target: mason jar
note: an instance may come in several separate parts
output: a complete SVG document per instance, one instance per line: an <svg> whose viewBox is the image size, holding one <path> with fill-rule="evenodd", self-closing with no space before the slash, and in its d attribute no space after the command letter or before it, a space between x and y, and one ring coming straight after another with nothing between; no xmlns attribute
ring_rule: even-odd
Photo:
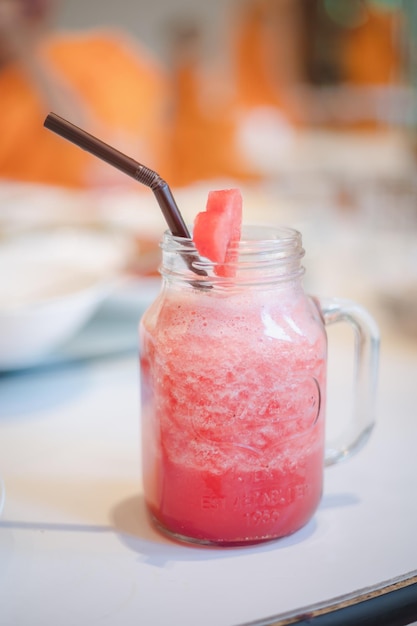
<svg viewBox="0 0 417 626"><path fill-rule="evenodd" d="M366 441L373 427L379 339L377 325L366 310L354 302L337 299L320 300L307 295L303 289L302 234L290 228L244 226L234 259L218 276L214 262L199 257L191 239L179 238L166 231L162 243L162 289L141 319L140 326L142 457L144 495L150 515L159 529L180 540L219 545L239 545L275 539L297 531L312 518L322 496L324 466L351 455ZM326 324L345 320L354 327L356 369L354 412L346 429L337 442L325 447L327 345Z"/></svg>

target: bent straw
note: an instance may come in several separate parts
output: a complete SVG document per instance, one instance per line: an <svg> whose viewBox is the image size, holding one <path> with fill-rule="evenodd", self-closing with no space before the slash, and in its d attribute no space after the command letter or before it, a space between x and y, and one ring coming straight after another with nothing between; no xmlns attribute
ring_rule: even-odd
<svg viewBox="0 0 417 626"><path fill-rule="evenodd" d="M50 130L111 165L143 184L151 188L157 200L172 235L180 237L191 238L168 184L154 171L129 157L54 113L49 113L44 122L44 127Z"/></svg>
<svg viewBox="0 0 417 626"><path fill-rule="evenodd" d="M179 210L168 184L156 172L122 153L113 147L109 145L54 113L49 113L45 119L43 126L111 165L141 183L151 188L161 209L169 229L174 236L190 239L190 234ZM199 260L197 255L191 254L192 258L186 257L186 262L189 268L198 275L207 276L207 272L202 269L194 267L193 260Z"/></svg>

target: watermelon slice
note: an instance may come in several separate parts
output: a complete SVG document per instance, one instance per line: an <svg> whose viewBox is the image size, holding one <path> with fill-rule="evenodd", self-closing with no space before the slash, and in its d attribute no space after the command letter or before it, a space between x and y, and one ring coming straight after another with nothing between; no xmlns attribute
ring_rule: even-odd
<svg viewBox="0 0 417 626"><path fill-rule="evenodd" d="M227 189L209 192L205 211L198 213L194 221L193 236L194 243L199 254L207 258L215 263L214 271L217 276L231 277L235 276L235 269L229 265L237 259L238 254L235 247L231 248L231 244L239 242L241 236L242 214L242 197L239 189Z"/></svg>

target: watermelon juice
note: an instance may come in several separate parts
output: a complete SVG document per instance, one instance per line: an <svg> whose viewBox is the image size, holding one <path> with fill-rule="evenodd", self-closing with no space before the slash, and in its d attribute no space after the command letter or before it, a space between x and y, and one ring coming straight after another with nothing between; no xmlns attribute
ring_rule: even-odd
<svg viewBox="0 0 417 626"><path fill-rule="evenodd" d="M265 285L250 280L240 284L238 275L233 287L213 279L209 289L198 289L184 269L184 275L170 271L165 272L165 288L141 319L140 334L141 347L143 480L147 506L158 526L177 537L194 541L227 545L266 540L290 534L305 525L314 513L321 497L324 459L324 423L326 356L326 337L319 312L301 288L300 272L271 276Z"/></svg>

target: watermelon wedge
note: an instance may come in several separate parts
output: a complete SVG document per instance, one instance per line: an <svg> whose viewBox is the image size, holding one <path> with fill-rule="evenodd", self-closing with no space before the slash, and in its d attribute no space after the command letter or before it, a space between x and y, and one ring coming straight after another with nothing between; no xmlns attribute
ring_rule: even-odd
<svg viewBox="0 0 417 626"><path fill-rule="evenodd" d="M235 274L235 270L230 264L237 260L238 253L235 247L231 248L231 244L239 242L241 236L242 214L242 195L238 189L227 189L223 190L210 191L208 195L206 210L198 213L194 221L193 234L193 240L199 255L207 258L215 263L214 269L215 275L232 278Z"/></svg>

